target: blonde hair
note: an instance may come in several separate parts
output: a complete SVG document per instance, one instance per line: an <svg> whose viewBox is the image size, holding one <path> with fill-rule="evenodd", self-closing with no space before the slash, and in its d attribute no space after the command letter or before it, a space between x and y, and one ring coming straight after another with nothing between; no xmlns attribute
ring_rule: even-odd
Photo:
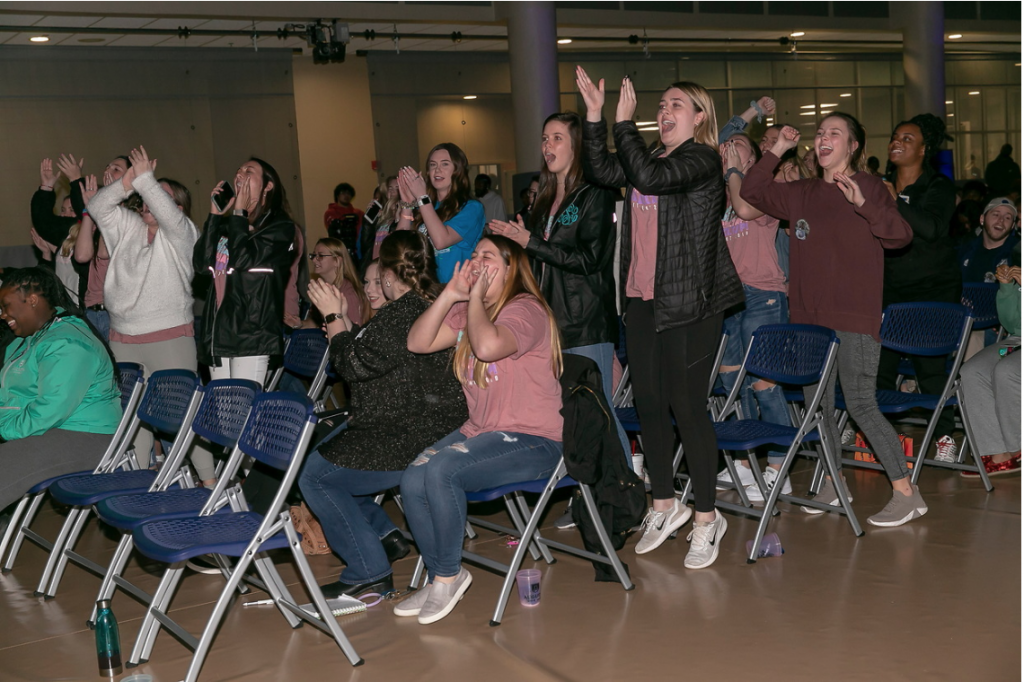
<svg viewBox="0 0 1024 682"><path fill-rule="evenodd" d="M63 241L59 250L59 254L63 257L68 257L72 256L81 227L81 221L76 221L70 229L67 238Z"/></svg>
<svg viewBox="0 0 1024 682"><path fill-rule="evenodd" d="M545 300L533 275L526 252L519 244L505 237L497 235L488 235L479 241L490 241L498 250L508 269L505 284L496 302L487 309L488 319L493 323L506 305L519 296L531 296L544 310L548 319L552 371L556 378L560 377L562 370L562 354L560 337L557 324L552 311ZM472 356L472 352L467 332L460 335L453 358L455 375L462 384L474 383L484 390L488 384L486 371L488 364ZM467 376L467 369L472 357L473 363L471 376Z"/></svg>
<svg viewBox="0 0 1024 682"><path fill-rule="evenodd" d="M349 282L357 294L360 302L363 319L368 319L370 308L369 301L364 290L361 279L355 268L354 264L344 243L340 240L328 237L318 240L317 244L325 246L333 255L340 260L340 265L337 270L334 280L332 284L340 289L345 281Z"/></svg>
<svg viewBox="0 0 1024 682"><path fill-rule="evenodd" d="M386 225L398 222L398 213L400 206L400 195L396 193L395 197L389 197L388 192L388 186L393 181L397 181L397 176L388 176L380 186L382 208L376 223L378 225Z"/></svg>
<svg viewBox="0 0 1024 682"><path fill-rule="evenodd" d="M693 138L695 142L706 145L718 150L718 128L713 100L709 92L702 86L693 82L684 81L673 83L668 89L678 89L688 96L694 105L696 112L702 112L706 115L703 121L695 125Z"/></svg>

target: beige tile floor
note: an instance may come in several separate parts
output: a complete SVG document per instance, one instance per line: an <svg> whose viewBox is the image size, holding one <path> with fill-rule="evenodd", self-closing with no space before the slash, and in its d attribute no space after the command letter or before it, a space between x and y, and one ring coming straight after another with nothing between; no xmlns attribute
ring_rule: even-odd
<svg viewBox="0 0 1024 682"><path fill-rule="evenodd" d="M920 486L931 511L923 518L895 530L865 526L866 536L855 539L844 519L833 514L810 517L787 505L771 527L783 540L786 556L746 565L742 546L754 535L755 521L731 514L718 563L702 571L684 570L685 535L640 558L633 553L634 536L622 551L638 587L628 594L615 584L595 583L590 564L569 556L543 569L543 598L540 606L525 609L514 597L499 628L487 626L501 578L471 566L476 581L451 616L429 627L395 617L383 606L339 620L366 664L352 669L331 640L309 627L291 631L273 607L242 607L236 599L199 678L205 682L245 681L588 680L684 680L995 681L1020 679L1021 477L997 478L994 493L947 471L927 470ZM71 566L55 600L46 601L31 596L45 556L37 547L26 546L13 572L0 578L0 681L97 680L92 631L84 626L99 580ZM176 617L195 634L201 630L223 583L219 577L189 574L171 607ZM136 670L163 682L183 679L190 653L167 633L160 634L150 662ZM860 521L884 506L890 489L879 472L847 470ZM144 611L134 600L120 592L113 603L127 657ZM108 560L116 544L92 522L79 545L84 554ZM499 558L512 554L502 538L486 531L472 544L476 551ZM157 585L159 567L133 560L128 572L150 591ZM340 565L336 557L313 557L312 566L323 582L334 578ZM559 501L547 517L544 533L578 543L577 531L557 531L550 526L565 503ZM54 535L62 517L47 506L36 527ZM409 581L416 554L395 564L397 582ZM798 492L809 484L809 465L802 464L793 479ZM288 562L279 568L291 585L297 575Z"/></svg>

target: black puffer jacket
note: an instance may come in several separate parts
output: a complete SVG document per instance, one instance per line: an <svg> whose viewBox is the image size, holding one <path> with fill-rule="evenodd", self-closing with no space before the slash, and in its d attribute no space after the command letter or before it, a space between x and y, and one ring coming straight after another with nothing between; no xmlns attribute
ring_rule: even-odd
<svg viewBox="0 0 1024 682"><path fill-rule="evenodd" d="M570 348L601 343L615 343L618 334L613 271L615 192L583 183L564 199L553 222L549 238L545 241L544 234L548 216L535 211L529 227L531 235L526 249L532 260L533 269L541 290L552 309L562 336L563 348Z"/></svg>
<svg viewBox="0 0 1024 682"><path fill-rule="evenodd" d="M284 293L292 264L299 255L295 247L296 225L286 214L280 212L263 215L250 233L248 220L240 216L211 214L194 249L193 264L197 275L211 276L215 267L218 242L226 236L229 259L227 266L224 301L217 307L216 288L212 283L208 285L201 338L197 340L198 357L201 362L212 365L218 358L269 355L275 364L283 353L282 327L284 311Z"/></svg>
<svg viewBox="0 0 1024 682"><path fill-rule="evenodd" d="M654 287L655 327L660 331L693 323L722 312L744 301L743 289L731 259L721 227L726 201L721 159L717 151L690 139L664 158L659 158L661 144L647 146L633 122L626 121L615 124L613 134L617 150L614 156L607 149L606 122L584 122L584 168L587 179L608 186L627 186L620 252L620 287L624 290L631 258L631 192L635 187L641 194L658 196L658 237Z"/></svg>

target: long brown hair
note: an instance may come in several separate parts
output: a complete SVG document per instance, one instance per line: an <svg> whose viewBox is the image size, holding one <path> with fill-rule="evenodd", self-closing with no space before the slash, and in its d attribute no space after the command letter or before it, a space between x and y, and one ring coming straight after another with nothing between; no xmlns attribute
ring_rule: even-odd
<svg viewBox="0 0 1024 682"><path fill-rule="evenodd" d="M442 150L447 151L454 166L450 189L437 211L438 217L444 222L449 220L457 214L473 196L468 173L468 160L463 150L453 143L446 142L437 145L431 149L427 156L424 174L428 177L427 192L432 202L436 204L438 200L437 191L429 180L429 165L431 156L437 151Z"/></svg>
<svg viewBox="0 0 1024 682"><path fill-rule="evenodd" d="M709 92L702 86L693 82L684 81L674 83L665 90L675 88L680 90L689 97L695 108L695 112L702 112L706 115L703 121L695 125L693 137L695 142L706 145L718 150L718 128L713 100Z"/></svg>
<svg viewBox="0 0 1024 682"><path fill-rule="evenodd" d="M347 248L342 241L329 237L318 240L317 245L322 245L330 251L333 256L339 259L340 263L334 279L331 284L341 289L346 280L355 291L360 302L363 320L359 323L369 319L368 314L370 307L361 279L350 256Z"/></svg>
<svg viewBox="0 0 1024 682"><path fill-rule="evenodd" d="M584 182L582 163L582 123L579 115L574 112L553 113L545 119L542 131L551 120L563 123L568 127L570 144L573 155L573 160L565 179L565 198ZM532 225L542 225L547 219L557 194L558 186L557 175L548 170L546 162L542 159L538 194L530 210L530 221Z"/></svg>
<svg viewBox="0 0 1024 682"><path fill-rule="evenodd" d="M517 243L505 237L497 235L484 236L480 241L490 241L498 250L508 269L505 284L496 302L487 309L488 319L493 323L505 306L518 296L525 295L532 296L542 307L547 315L551 350L551 365L555 378L560 377L562 370L561 342L557 323L549 306L545 300L533 275L525 249ZM486 369L489 364L473 357L468 334L460 334L453 360L455 375L461 383L466 384L471 381L481 388L487 388ZM472 376L466 376L471 357L473 361Z"/></svg>
<svg viewBox="0 0 1024 682"><path fill-rule="evenodd" d="M428 301L434 301L438 292L438 284L436 278L436 268L432 249L429 245L425 236L418 231L402 230L388 235L381 244L378 263L381 272L386 270L394 274L397 279L409 287L418 295Z"/></svg>
<svg viewBox="0 0 1024 682"><path fill-rule="evenodd" d="M861 123L853 116L844 112L835 111L823 117L819 124L819 129L828 118L838 118L844 121L848 129L849 135L848 145L852 147L853 142L857 143L857 149L852 152L848 166L848 170L855 173L866 169L866 135L865 130ZM824 178L824 170L818 162L816 151L813 146L811 151L814 157L817 168L817 177Z"/></svg>

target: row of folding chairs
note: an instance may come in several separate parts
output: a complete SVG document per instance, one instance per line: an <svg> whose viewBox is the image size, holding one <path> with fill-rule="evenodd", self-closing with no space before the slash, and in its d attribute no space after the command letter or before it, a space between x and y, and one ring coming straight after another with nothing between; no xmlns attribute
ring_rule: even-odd
<svg viewBox="0 0 1024 682"><path fill-rule="evenodd" d="M864 533L843 489L843 481L834 463L843 445L831 442L819 427L822 421L820 406L826 387L820 378L831 375L840 342L833 331L816 325L765 325L754 333L732 391L724 398L713 389L727 337L723 337L709 383L708 406L716 432L718 448L722 450L733 481L739 480L731 452L745 452L766 501L762 509L753 507L741 486L735 485L741 504L719 499L716 503L718 507L759 518L759 526L748 561L756 561L756 552L771 517L777 513L777 501L782 500L845 515L857 537ZM882 412L893 414L919 407L930 411L926 432L914 461L912 480L916 485L925 466L978 472L987 491L993 489L980 458L970 421L962 407L964 396L958 375L974 320L972 310L964 305L937 303L894 304L885 309L880 334L882 345L905 354L953 356L949 379L941 395L904 394L897 391L879 391L877 396ZM817 463L811 487L812 494L818 491L825 473L831 477L842 506L832 508L814 500L781 494L781 484L766 491L757 465L755 449L766 444L788 448L779 479L784 481L797 455L811 456ZM811 403L793 406L791 425L777 425L744 418L738 397L748 374L787 386L787 398L803 404L803 386L817 385ZM958 407L968 442L955 463L936 462L924 456L943 407ZM634 408L620 404L615 408L625 429L639 433L640 427ZM841 393L837 388L835 415L842 429L847 417ZM682 493L684 501L690 497L691 485L686 475L678 475L685 484ZM628 399L631 390L619 384L616 395L618 401ZM675 451L674 466L678 472L684 455L680 444ZM966 450L970 450L970 463L966 459Z"/></svg>

